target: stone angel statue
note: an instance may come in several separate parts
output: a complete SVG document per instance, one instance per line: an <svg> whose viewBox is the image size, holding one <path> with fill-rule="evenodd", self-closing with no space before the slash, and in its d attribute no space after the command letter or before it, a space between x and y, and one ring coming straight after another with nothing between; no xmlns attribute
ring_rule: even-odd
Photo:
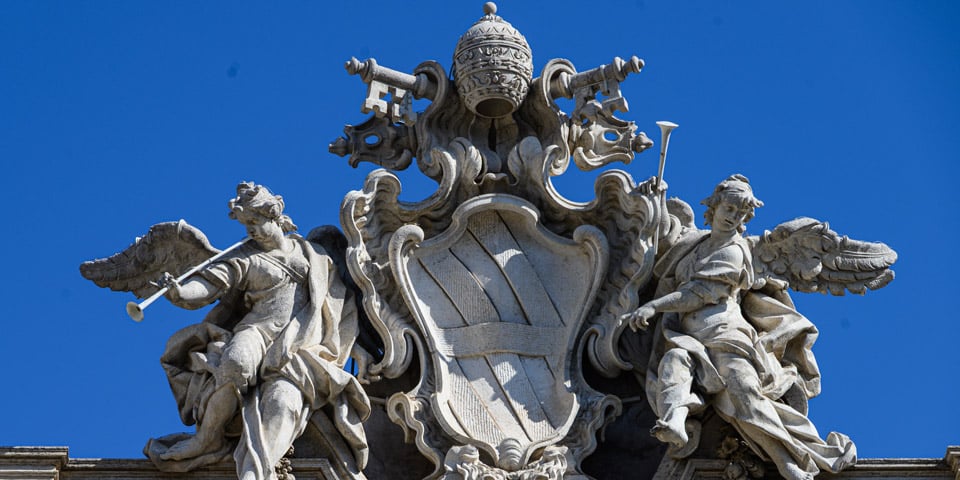
<svg viewBox="0 0 960 480"><path fill-rule="evenodd" d="M786 289L842 294L845 289L857 293L882 287L894 279L890 268L897 255L884 244L858 241L839 236L825 224L805 217L782 224L761 236L744 237L745 225L763 203L755 197L747 177L735 174L719 184L710 197L701 202L706 205L705 222L710 230L695 229L691 208L678 200L671 200L669 220L654 273L659 282L653 299L622 318L632 329L647 329L650 321L658 318L653 332L652 351L644 379L648 399L658 419L651 433L669 446L667 453L678 459L691 455L699 444L700 424L696 418L709 404L724 421L733 426L754 453L775 463L782 477L789 479L812 479L822 468L835 473L856 462L856 446L843 434L832 432L823 440L807 416L807 400L820 393L820 374L811 348L818 334L816 327L795 309Z"/></svg>
<svg viewBox="0 0 960 480"><path fill-rule="evenodd" d="M176 434L149 440L144 452L162 471L181 472L234 457L240 480L277 479L274 468L311 421L321 425L322 434L337 436L357 472L366 465L367 443L361 423L370 414L369 400L356 378L342 369L351 353L363 363L370 358L356 343L358 319L354 293L344 284L343 243L335 240L343 235L333 227L316 228L306 239L291 233L297 228L284 212L284 200L259 184L240 183L235 198L229 201L230 217L244 225L250 240L180 282L174 276L217 253L199 230L182 221L155 225L129 248L109 258L83 263L80 273L102 287L133 292L141 297L167 286L166 299L180 307L193 310L217 302L202 322L177 331L169 340L161 359L185 425L196 425L196 434Z"/></svg>

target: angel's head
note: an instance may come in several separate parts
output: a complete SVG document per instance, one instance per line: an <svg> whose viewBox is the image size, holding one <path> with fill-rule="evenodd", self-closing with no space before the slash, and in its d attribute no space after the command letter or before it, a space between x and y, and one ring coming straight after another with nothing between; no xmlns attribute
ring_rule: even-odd
<svg viewBox="0 0 960 480"><path fill-rule="evenodd" d="M281 236L286 233L294 232L297 228L289 216L283 214L284 202L281 196L272 194L266 187L249 182L243 182L237 185L237 196L229 201L230 218L235 219L246 226L252 237L257 240L256 236L270 235L274 231ZM263 229L263 232L251 232L252 228Z"/></svg>
<svg viewBox="0 0 960 480"><path fill-rule="evenodd" d="M754 196L748 179L740 174L734 174L717 185L712 195L700 203L708 207L704 215L705 219L705 225L710 226L714 229L726 230L735 228L739 234L746 230L745 224L753 218L755 208L763 206L763 202Z"/></svg>

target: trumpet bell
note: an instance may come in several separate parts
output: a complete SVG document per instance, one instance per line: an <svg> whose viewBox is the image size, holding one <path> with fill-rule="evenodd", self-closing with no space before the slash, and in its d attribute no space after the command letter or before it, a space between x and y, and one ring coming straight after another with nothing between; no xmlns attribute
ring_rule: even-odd
<svg viewBox="0 0 960 480"><path fill-rule="evenodd" d="M139 304L131 301L127 303L126 307L126 311L129 317L137 322L143 321L144 317L143 311Z"/></svg>
<svg viewBox="0 0 960 480"><path fill-rule="evenodd" d="M666 121L657 121L656 123L663 133L667 133L673 129L678 127L678 124L672 122Z"/></svg>

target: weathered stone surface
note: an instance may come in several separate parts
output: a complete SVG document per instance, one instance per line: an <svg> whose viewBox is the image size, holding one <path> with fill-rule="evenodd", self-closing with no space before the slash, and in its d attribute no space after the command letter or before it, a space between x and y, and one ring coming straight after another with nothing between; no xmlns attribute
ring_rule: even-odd
<svg viewBox="0 0 960 480"><path fill-rule="evenodd" d="M619 85L645 65L637 56L580 72L566 59L553 59L534 77L531 50L524 37L487 3L484 16L460 38L451 69L427 60L409 74L381 66L372 59L347 61L346 69L369 85L360 111L372 115L329 145L332 153L381 166L341 204L342 236L334 227L312 232L306 239L285 235L296 228L283 213L283 200L259 186L241 183L230 213L244 225L253 240L185 274L186 267L218 254L199 231L182 222L158 225L124 253L82 267L85 275L104 286L144 295L163 294L178 307L191 308L219 302L205 321L173 336L163 358L185 424L197 423L197 433L152 440L145 451L162 471L191 471L184 478L229 476L231 452L243 479L309 478L312 458L324 478L487 480L745 477L810 479L822 470L838 473L857 462L854 444L840 433L821 438L807 416L807 400L820 392L819 370L810 348L819 332L794 307L787 290L839 294L877 289L891 281L896 254L883 244L852 240L807 217L789 221L760 236L744 236L745 225L761 205L745 176L731 175L707 200L706 231L696 228L689 204L665 197L664 164L673 123L662 121L658 176L639 182L612 164L626 164L654 144L634 123L617 117L629 110ZM33 460L38 475L119 471L117 478L154 478L144 462L67 461L64 452L52 451ZM572 165L583 171L608 168L595 179L595 198L583 203L565 199L552 182ZM879 460L838 475L882 476L903 473L938 479L946 465ZM419 202L401 202L398 172L413 166L436 183L436 190ZM559 98L574 100L569 115L556 104ZM427 100L423 112L413 111L413 99ZM342 369L352 355L356 378ZM138 317L152 299L130 308Z"/></svg>
<svg viewBox="0 0 960 480"><path fill-rule="evenodd" d="M0 478L6 479L41 480L58 480L60 471L68 463L68 447L0 447Z"/></svg>
<svg viewBox="0 0 960 480"><path fill-rule="evenodd" d="M331 152L350 156L351 166L368 159L387 169L372 172L363 190L348 193L341 216L350 245L347 265L364 295L365 311L384 341L383 358L372 370L388 379L403 374L418 352L422 379L413 389L388 396L386 410L437 468L430 478L524 477L578 478L590 467L589 455L633 451L632 471L651 471L663 448L635 436L598 448L597 434L623 413L623 398L646 398L653 408L633 404L630 414L670 447L669 456L683 459L700 447L702 412L715 411L745 438L746 451L774 459L784 477L808 479L822 468L837 472L856 461L854 443L839 433L820 441L806 415L806 399L819 394L819 372L810 350L817 329L793 308L786 290L859 293L888 284L896 254L883 244L851 241L812 219L796 219L760 237L742 237L744 225L762 203L750 196L748 205L721 202L720 186L707 222L714 230L700 231L692 224L692 210L681 201L665 202L662 176L669 134L678 125L659 121L662 132L659 177L637 184L623 172L612 170L597 178L597 199L586 204L570 202L555 191L550 178L564 173L571 160L582 171L627 162L653 144L636 126L612 115L628 109L618 84L644 65L635 57L579 73L565 59L548 62L541 76L532 80L530 94L506 80L501 87L517 93L520 103L493 121L477 109L473 91L453 91L443 69L428 61L410 76L369 62L349 62L350 73L365 71L363 80L431 93L432 104L422 113L400 117L375 109L380 138L395 138L390 129L415 132L416 138L389 152L342 148L356 143L356 130L331 145ZM460 41L484 57L511 52L518 32L493 25L501 21L488 8L486 16ZM438 190L420 203L399 203L400 182L391 170L403 170L413 162L388 160L412 154L420 170L438 182ZM575 240L587 232L594 238L601 263L583 262L549 243ZM642 389L633 396L586 381L587 369L598 379L633 370ZM623 327L646 328L653 319L657 328L634 342ZM553 101L561 96L575 99L574 113L567 117ZM731 177L723 185L749 185L744 177ZM563 355L552 359L546 345L558 346ZM704 325L679 325L702 317L711 319ZM491 68L510 68L510 62L491 61ZM551 308L563 314L549 319ZM550 389L564 384L566 393Z"/></svg>
<svg viewBox="0 0 960 480"><path fill-rule="evenodd" d="M458 41L454 56L455 85L467 108L477 115L489 118L500 118L515 112L526 97L533 74L532 52L523 35L496 14L496 5L489 1L484 7L485 16L475 23Z"/></svg>
<svg viewBox="0 0 960 480"><path fill-rule="evenodd" d="M839 473L824 472L817 477L824 479L904 479L929 480L954 479L960 478L960 474L955 459L960 452L960 447L949 447L944 459L880 458L859 459L857 464ZM773 464L767 464L769 474L760 477L751 477L747 475L732 478L728 472L729 462L725 460L709 459L676 460L665 458L653 479L658 480L682 480L709 478L741 479L756 478L777 478Z"/></svg>
<svg viewBox="0 0 960 480"><path fill-rule="evenodd" d="M196 434L175 434L150 440L143 451L161 471L186 472L234 458L237 476L267 479L284 478L290 447L307 430L317 439L313 446L334 461L343 478L360 478L369 453L361 421L369 415L369 402L357 378L343 370L350 355L362 361L366 358L357 344L358 318L353 291L345 285L341 236L336 229L318 229L306 238L288 234L297 228L283 212L284 200L258 184L240 183L228 213L245 227L249 237L221 253L212 247L200 231L182 221L156 225L126 250L109 258L84 263L80 273L102 286L151 297L127 310L137 320L143 319L143 309L162 294L175 305L192 310L217 302L203 322L186 327L172 336L161 359L185 425L196 425Z"/></svg>
<svg viewBox="0 0 960 480"><path fill-rule="evenodd" d="M235 478L235 466L229 462L201 468L189 473L172 474L159 472L149 460L69 458L67 447L0 447L0 478L7 480L62 480L85 479L139 480L184 479L205 479L214 480ZM960 479L960 472L957 461L960 456L960 446L948 447L945 457L941 459L900 459L896 458L862 459L854 466L838 474L824 473L818 478L831 479L904 479L927 480ZM668 458L663 461L654 477L631 472L620 475L596 478L653 478L657 480L688 480L698 478L723 478L728 465L728 461L716 459L673 460ZM341 478L325 459L301 458L291 460L294 474L300 480L337 480ZM401 469L396 469L394 474L369 475L370 480L388 480L408 478ZM773 464L769 464L769 472L774 472ZM769 474L762 478L778 478Z"/></svg>
<svg viewBox="0 0 960 480"><path fill-rule="evenodd" d="M842 238L821 222L802 218L783 224L760 237L744 237L745 225L763 203L755 197L747 177L734 175L721 182L703 203L708 206L705 216L710 231L699 231L692 225L666 229L654 274L658 283L654 298L623 318L635 330L648 328L650 320L657 320L646 374L640 377L658 419L651 433L669 446L668 457L679 459L689 457L699 446L703 427L701 414L708 407L736 431L723 439L715 454L736 466L731 475L764 475L758 457L772 459L782 477L799 480L815 476L821 469L837 473L856 462L856 447L847 436L832 432L823 440L806 415L808 399L820 394L820 373L811 349L819 333L812 323L794 309L786 288L842 294L846 290L860 293L886 285L894 276L889 269L897 255L885 245Z"/></svg>
<svg viewBox="0 0 960 480"><path fill-rule="evenodd" d="M148 460L112 459L69 459L67 447L0 447L0 479L8 480L93 480L97 479L124 480L195 479L215 480L236 478L236 466L231 462L224 462L196 469L188 473L165 473L158 471L155 465ZM291 459L292 470L299 480L339 480L346 477L339 476L327 460L318 458Z"/></svg>

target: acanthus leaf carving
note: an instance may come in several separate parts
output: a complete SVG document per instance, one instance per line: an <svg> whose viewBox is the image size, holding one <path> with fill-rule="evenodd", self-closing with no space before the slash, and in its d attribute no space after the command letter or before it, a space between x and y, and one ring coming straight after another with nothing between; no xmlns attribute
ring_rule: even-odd
<svg viewBox="0 0 960 480"><path fill-rule="evenodd" d="M452 447L445 456L444 465L449 480L562 480L568 468L567 458L567 449L563 447L546 447L541 458L517 471L508 471L495 467L489 466L480 461L480 455L476 448L470 445Z"/></svg>

